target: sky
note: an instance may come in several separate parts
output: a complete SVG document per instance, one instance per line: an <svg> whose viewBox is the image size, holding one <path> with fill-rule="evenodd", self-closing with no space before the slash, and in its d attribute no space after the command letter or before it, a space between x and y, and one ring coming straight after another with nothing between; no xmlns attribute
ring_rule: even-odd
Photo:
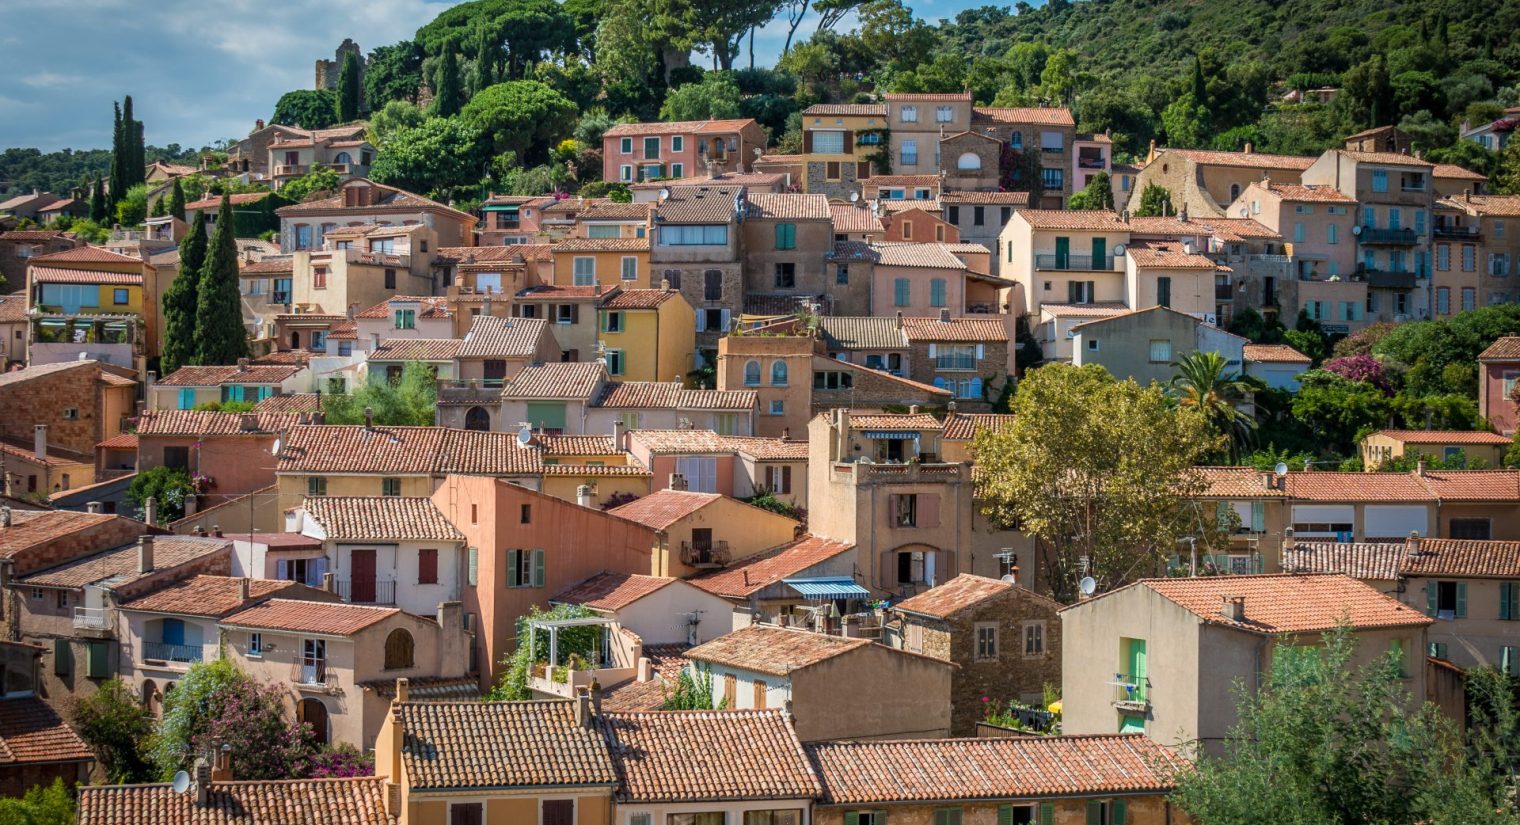
<svg viewBox="0 0 1520 825"><path fill-rule="evenodd" d="M110 148L112 102L130 94L149 145L177 144L198 148L217 140L246 136L258 118L268 119L283 92L313 87L315 59L329 58L345 37L352 37L365 51L411 37L417 29L456 0L85 0L0 0L0 111L0 147L35 147L47 152L63 148ZM785 38L786 24L783 14L755 38L756 65L772 65ZM938 17L986 0L908 0L920 17ZM816 23L808 19L798 31L799 38L812 31ZM747 42L741 62L748 63Z"/></svg>

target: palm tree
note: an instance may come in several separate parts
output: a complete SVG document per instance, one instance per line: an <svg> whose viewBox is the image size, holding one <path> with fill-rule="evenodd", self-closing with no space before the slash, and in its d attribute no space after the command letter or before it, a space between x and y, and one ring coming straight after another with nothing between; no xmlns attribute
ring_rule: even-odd
<svg viewBox="0 0 1520 825"><path fill-rule="evenodd" d="M1228 361L1217 352L1194 351L1183 356L1170 365L1177 371L1170 384L1169 393L1179 406L1193 409L1202 414L1212 430L1227 439L1229 459L1236 462L1249 445L1257 426L1256 419L1239 408L1250 396L1253 387L1237 373L1227 373Z"/></svg>

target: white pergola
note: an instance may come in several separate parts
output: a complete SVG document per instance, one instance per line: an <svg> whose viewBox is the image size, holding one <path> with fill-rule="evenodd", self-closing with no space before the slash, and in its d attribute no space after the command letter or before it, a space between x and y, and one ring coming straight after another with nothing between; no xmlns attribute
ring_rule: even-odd
<svg viewBox="0 0 1520 825"><path fill-rule="evenodd" d="M548 665L550 669L558 666L558 631L563 628L599 625L602 629L602 637L597 656L600 661L595 664L604 664L607 658L608 638L608 628L616 622L606 617L582 617L578 618L547 620L531 620L527 622L529 629L529 662L536 661L535 653L536 631L543 628L549 632L549 652Z"/></svg>

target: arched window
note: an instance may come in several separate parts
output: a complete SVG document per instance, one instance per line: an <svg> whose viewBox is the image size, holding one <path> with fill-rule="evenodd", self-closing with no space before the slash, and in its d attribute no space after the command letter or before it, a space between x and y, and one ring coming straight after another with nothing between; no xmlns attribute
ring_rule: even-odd
<svg viewBox="0 0 1520 825"><path fill-rule="evenodd" d="M759 362L753 360L746 363L744 369L744 384L747 386L759 386L761 383L761 368Z"/></svg>
<svg viewBox="0 0 1520 825"><path fill-rule="evenodd" d="M465 416L464 428L467 430L486 431L490 431L490 419L489 414L483 407L475 406L469 409Z"/></svg>
<svg viewBox="0 0 1520 825"><path fill-rule="evenodd" d="M788 382L788 369L787 364L783 361L778 360L772 363L771 374L771 384L774 386L785 386Z"/></svg>
<svg viewBox="0 0 1520 825"><path fill-rule="evenodd" d="M957 161L957 169L965 171L976 171L981 169L981 158L976 154L971 152L967 152L960 155Z"/></svg>
<svg viewBox="0 0 1520 825"><path fill-rule="evenodd" d="M300 335L298 331L292 331L290 338L290 346L292 350L300 349Z"/></svg>
<svg viewBox="0 0 1520 825"><path fill-rule="evenodd" d="M1021 131L1013 131L1010 136L1009 143L1011 148L1016 149L1021 149L1023 145L1023 137Z"/></svg>
<svg viewBox="0 0 1520 825"><path fill-rule="evenodd" d="M1241 190L1240 184L1231 184L1229 196L1231 203L1239 197Z"/></svg>
<svg viewBox="0 0 1520 825"><path fill-rule="evenodd" d="M312 698L303 698L297 706L297 716L299 722L311 726L314 742L319 745L327 745L330 738L328 710L320 700Z"/></svg>
<svg viewBox="0 0 1520 825"><path fill-rule="evenodd" d="M414 660L414 643L412 635L406 630L402 628L397 628L390 633L386 639L384 669L391 670L412 668Z"/></svg>
<svg viewBox="0 0 1520 825"><path fill-rule="evenodd" d="M351 164L352 160L351 155L345 151L346 152L340 152L334 159L334 164Z"/></svg>

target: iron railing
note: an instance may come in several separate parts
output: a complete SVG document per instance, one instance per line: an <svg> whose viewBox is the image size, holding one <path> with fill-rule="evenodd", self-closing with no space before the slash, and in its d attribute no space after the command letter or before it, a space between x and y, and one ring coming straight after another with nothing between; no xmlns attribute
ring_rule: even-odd
<svg viewBox="0 0 1520 825"><path fill-rule="evenodd" d="M143 658L147 660L187 663L201 662L203 658L203 646L144 641L142 644Z"/></svg>

